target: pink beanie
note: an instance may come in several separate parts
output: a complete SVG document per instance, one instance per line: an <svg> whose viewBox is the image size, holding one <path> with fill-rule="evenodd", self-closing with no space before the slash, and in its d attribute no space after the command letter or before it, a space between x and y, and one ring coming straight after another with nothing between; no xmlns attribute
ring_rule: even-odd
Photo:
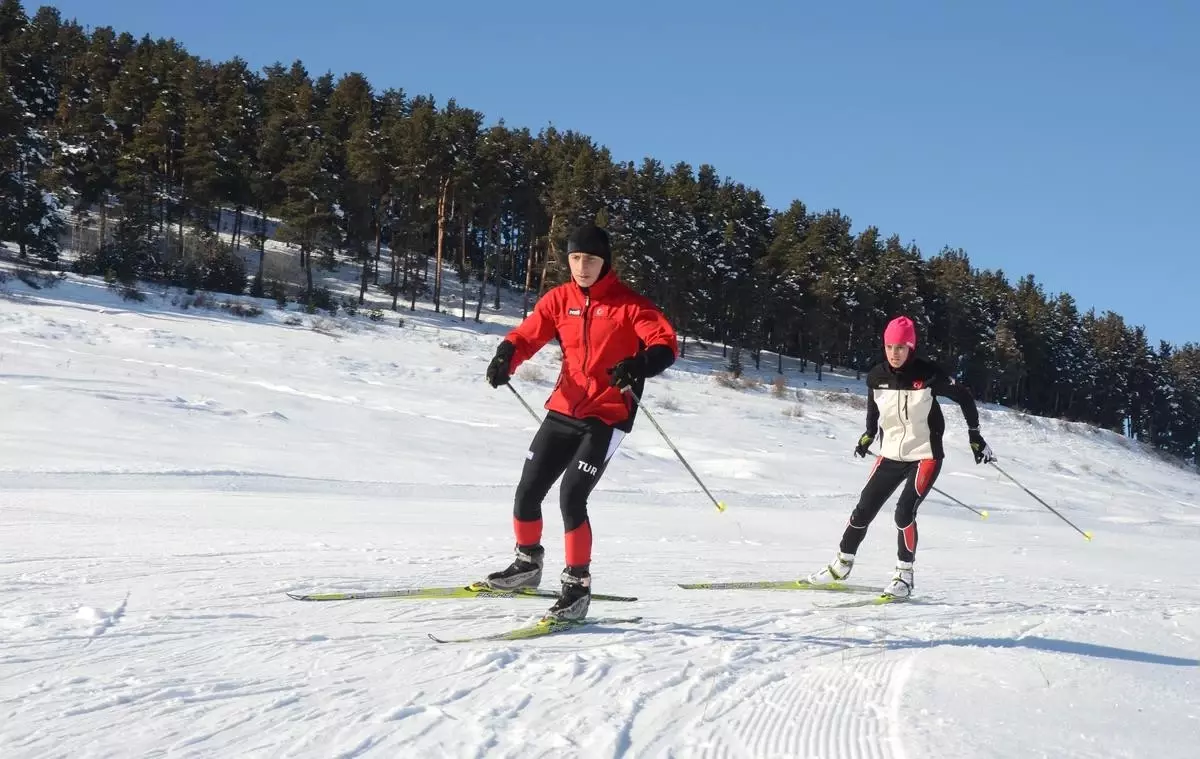
<svg viewBox="0 0 1200 759"><path fill-rule="evenodd" d="M903 315L892 320L887 326L884 333L884 344L905 344L911 349L916 349L917 338L915 326L911 319Z"/></svg>

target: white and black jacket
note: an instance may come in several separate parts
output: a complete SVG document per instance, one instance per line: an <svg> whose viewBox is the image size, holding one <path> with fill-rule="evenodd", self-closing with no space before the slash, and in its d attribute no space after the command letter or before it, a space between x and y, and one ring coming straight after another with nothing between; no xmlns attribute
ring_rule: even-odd
<svg viewBox="0 0 1200 759"><path fill-rule="evenodd" d="M945 422L936 396L949 398L960 406L969 428L977 429L979 425L978 411L970 389L958 384L933 362L914 356L899 369L893 369L887 362L881 362L871 369L867 376L867 409L866 430L880 441L879 456L900 461L915 461L944 458L943 438Z"/></svg>

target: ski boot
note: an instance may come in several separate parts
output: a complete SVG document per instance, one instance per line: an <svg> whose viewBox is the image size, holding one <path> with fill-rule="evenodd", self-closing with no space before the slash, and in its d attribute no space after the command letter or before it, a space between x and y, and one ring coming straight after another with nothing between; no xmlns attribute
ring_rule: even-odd
<svg viewBox="0 0 1200 759"><path fill-rule="evenodd" d="M541 582L545 551L541 545L523 546L517 545L515 551L515 559L506 569L489 574L483 582L477 584L496 590L508 591L526 588L537 588Z"/></svg>
<svg viewBox="0 0 1200 759"><path fill-rule="evenodd" d="M834 561L821 570L808 576L804 581L811 585L826 585L841 582L848 578L852 570L855 558L855 554L848 554L839 551Z"/></svg>
<svg viewBox="0 0 1200 759"><path fill-rule="evenodd" d="M543 619L558 621L576 621L585 619L589 608L591 597L591 578L588 565L565 568L561 576L562 588L559 599L550 608Z"/></svg>
<svg viewBox="0 0 1200 759"><path fill-rule="evenodd" d="M911 596L914 585L913 562L899 561L896 566L895 573L890 583L884 590L882 595L894 598L907 598Z"/></svg>

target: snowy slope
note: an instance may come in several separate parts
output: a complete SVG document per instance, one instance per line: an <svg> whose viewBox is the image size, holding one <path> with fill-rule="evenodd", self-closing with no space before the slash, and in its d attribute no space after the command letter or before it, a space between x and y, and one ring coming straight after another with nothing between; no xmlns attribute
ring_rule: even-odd
<svg viewBox="0 0 1200 759"><path fill-rule="evenodd" d="M484 385L483 370L511 316L480 327L421 312L381 324L268 311L255 320L151 300L131 306L93 283L33 291L10 279L0 308L0 756L9 757L237 756L242 757L1194 757L1200 744L1200 479L1110 434L986 409L983 430L1007 470L1096 537L1090 544L991 468L972 463L960 414L948 406L950 452L939 488L991 514L987 522L935 493L922 507L916 586L922 605L828 609L846 597L812 592L682 590L677 582L797 577L827 562L870 465L850 455L863 415L850 396L824 397L813 377L789 372L789 396L720 386L704 371L712 353L697 353L648 387L645 402L728 511L718 514L650 424L640 422L592 499L596 591L637 595L635 604L593 602L593 615L642 615L641 624L594 628L530 642L438 646L425 636L492 632L530 621L549 605L541 600L360 601L313 604L288 600L285 591L461 584L509 562L512 495L534 423L509 392ZM895 531L885 510L866 539L854 580L883 586L894 559ZM552 347L535 359L543 377L514 384L539 409L557 370ZM546 508L550 588L563 552L555 489Z"/></svg>

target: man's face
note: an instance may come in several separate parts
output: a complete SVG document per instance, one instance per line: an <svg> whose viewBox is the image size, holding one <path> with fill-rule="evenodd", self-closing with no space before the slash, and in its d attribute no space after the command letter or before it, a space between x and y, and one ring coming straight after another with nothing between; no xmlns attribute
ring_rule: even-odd
<svg viewBox="0 0 1200 759"><path fill-rule="evenodd" d="M910 353L910 348L904 344L891 344L885 346L885 354L890 365L894 368L898 368L904 365L908 358Z"/></svg>
<svg viewBox="0 0 1200 759"><path fill-rule="evenodd" d="M605 260L598 256L580 252L571 252L568 257L572 278L581 287L589 287L595 283L599 277Z"/></svg>

